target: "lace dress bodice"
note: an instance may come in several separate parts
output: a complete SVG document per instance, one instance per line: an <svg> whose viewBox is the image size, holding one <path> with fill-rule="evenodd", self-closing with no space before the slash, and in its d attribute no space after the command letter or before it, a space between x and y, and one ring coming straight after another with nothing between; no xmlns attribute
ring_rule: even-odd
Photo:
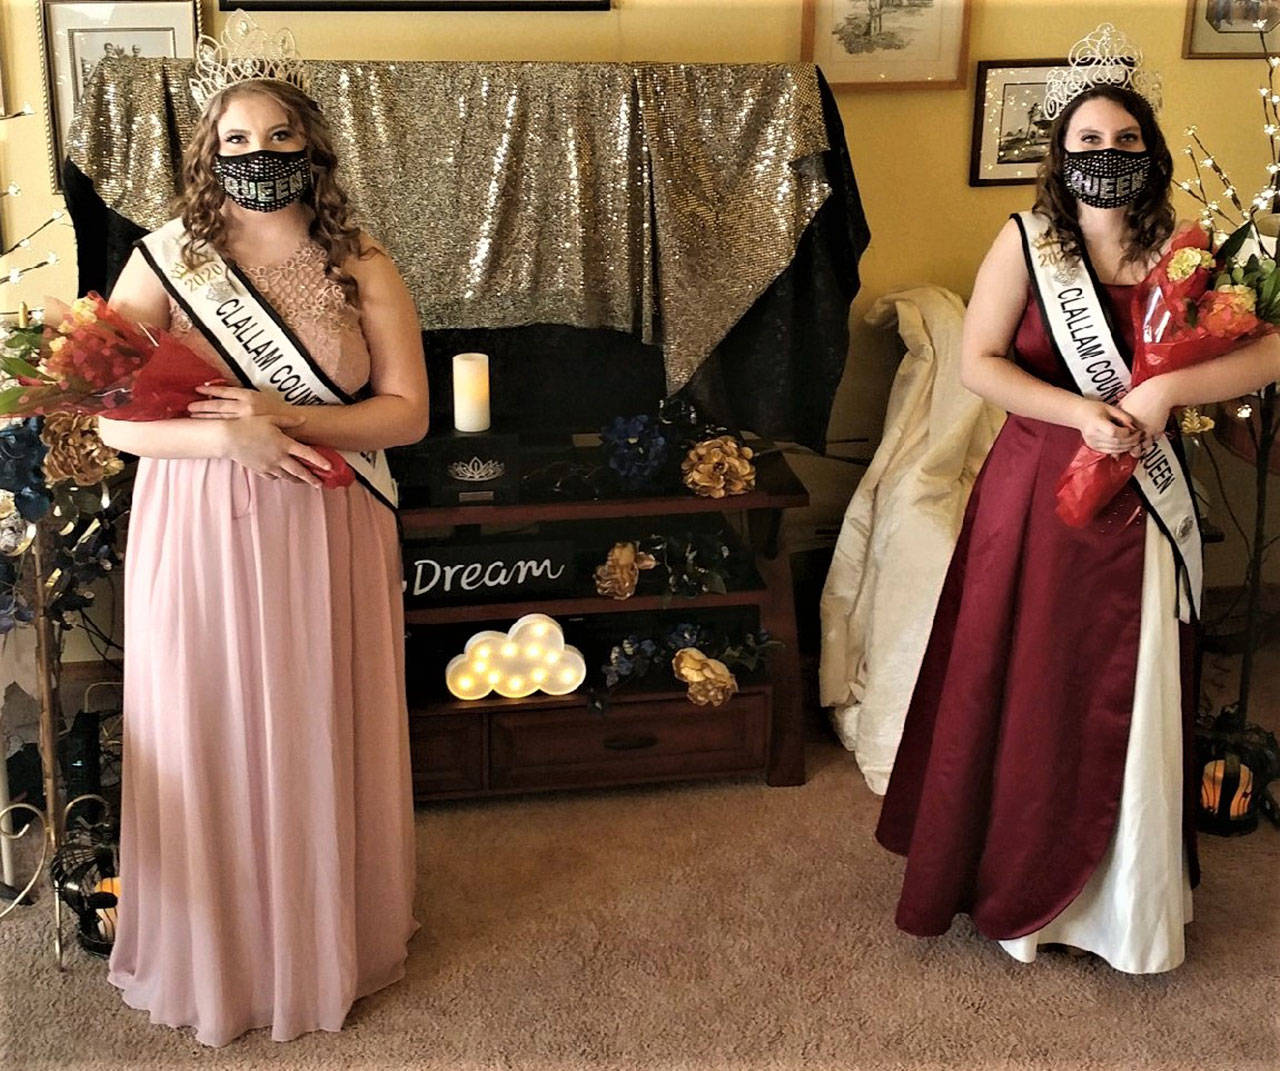
<svg viewBox="0 0 1280 1071"><path fill-rule="evenodd" d="M309 238L284 260L271 265L241 268L242 272L289 326L327 375L347 393L354 394L368 382L370 375L370 355L360 323L360 313L346 302L342 288L325 274L325 257L322 247ZM231 383L238 381L201 332L194 327L184 311L170 298L170 332L226 373Z"/></svg>

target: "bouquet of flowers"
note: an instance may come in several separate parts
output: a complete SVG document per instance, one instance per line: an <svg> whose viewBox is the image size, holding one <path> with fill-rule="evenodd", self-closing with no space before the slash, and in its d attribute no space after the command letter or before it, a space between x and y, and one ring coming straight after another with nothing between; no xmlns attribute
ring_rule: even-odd
<svg viewBox="0 0 1280 1071"><path fill-rule="evenodd" d="M226 380L221 372L167 332L131 323L92 292L67 308L53 301L48 304L58 322L52 326L26 325L13 328L0 351L0 374L14 382L0 390L0 416L101 415L117 420L150 421L188 416L188 404L203 398L196 387ZM348 486L355 474L338 452L326 447L315 447L332 466L328 471L315 470L325 487Z"/></svg>
<svg viewBox="0 0 1280 1071"><path fill-rule="evenodd" d="M1131 309L1136 334L1131 376L1133 386L1153 376L1192 366L1227 353L1248 341L1275 330L1280 322L1280 274L1273 260L1253 254L1243 264L1235 262L1253 226L1247 222L1212 252L1210 232L1200 227L1188 228L1174 237L1170 250L1134 291ZM1139 462L1133 455L1104 454L1082 445L1061 477L1057 491L1057 514L1067 525L1086 527L1126 484Z"/></svg>

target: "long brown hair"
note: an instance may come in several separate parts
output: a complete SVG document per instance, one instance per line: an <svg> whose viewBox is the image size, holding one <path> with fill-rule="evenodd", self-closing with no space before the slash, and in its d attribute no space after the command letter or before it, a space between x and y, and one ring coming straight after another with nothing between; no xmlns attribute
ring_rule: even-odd
<svg viewBox="0 0 1280 1071"><path fill-rule="evenodd" d="M1147 100L1132 90L1112 85L1099 85L1076 96L1055 119L1050 129L1048 154L1038 170L1035 211L1048 217L1065 254L1078 257L1085 246L1079 226L1077 200L1066 184L1063 174L1065 155L1064 141L1071 118L1085 101L1101 98L1109 100L1124 108L1137 122L1151 162L1147 182L1137 198L1126 207L1125 220L1128 236L1121 262L1146 264L1172 233L1175 225L1175 213L1170 201L1173 162L1165 139Z"/></svg>
<svg viewBox="0 0 1280 1071"><path fill-rule="evenodd" d="M220 145L218 123L230 101L241 94L256 93L272 99L283 108L293 129L303 137L311 168L311 186L302 198L315 212L309 227L310 237L325 251L326 275L340 285L349 304L356 305L358 290L356 280L341 267L352 256L371 256L375 248L362 249L361 235L347 194L334 176L338 163L328 123L318 105L300 90L284 82L257 80L235 84L211 99L200 117L184 153L182 167L183 188L173 211L181 217L188 236L181 256L188 269L196 269L201 262L200 247L206 244L226 256L227 225L222 210L227 195L212 167Z"/></svg>

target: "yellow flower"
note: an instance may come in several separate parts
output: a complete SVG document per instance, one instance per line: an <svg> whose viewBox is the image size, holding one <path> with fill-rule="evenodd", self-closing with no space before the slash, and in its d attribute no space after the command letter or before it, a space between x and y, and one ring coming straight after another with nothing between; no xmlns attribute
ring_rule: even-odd
<svg viewBox="0 0 1280 1071"><path fill-rule="evenodd" d="M75 300L71 306L70 313L72 320L78 324L89 324L96 321L95 307L93 301L85 296Z"/></svg>
<svg viewBox="0 0 1280 1071"><path fill-rule="evenodd" d="M67 342L67 338L60 336L52 339L49 344L50 353L56 353L65 346Z"/></svg>
<svg viewBox="0 0 1280 1071"><path fill-rule="evenodd" d="M1213 267L1214 261L1213 257L1205 250L1193 247L1183 247L1175 252L1171 258L1167 270L1168 278L1172 281L1179 281L1189 278L1196 270Z"/></svg>
<svg viewBox="0 0 1280 1071"><path fill-rule="evenodd" d="M1247 285L1235 284L1226 284L1215 289L1219 294L1230 295L1228 299L1233 309L1240 313L1255 313L1257 296L1253 288Z"/></svg>

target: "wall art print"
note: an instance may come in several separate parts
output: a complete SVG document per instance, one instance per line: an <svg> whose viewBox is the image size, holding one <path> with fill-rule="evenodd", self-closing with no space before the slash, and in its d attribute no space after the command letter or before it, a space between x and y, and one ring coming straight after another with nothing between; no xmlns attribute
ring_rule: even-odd
<svg viewBox="0 0 1280 1071"><path fill-rule="evenodd" d="M817 63L832 86L907 88L964 88L971 0L805 0L801 58Z"/></svg>
<svg viewBox="0 0 1280 1071"><path fill-rule="evenodd" d="M1066 65L1066 58L980 61L977 67L976 87L969 180L971 186L1030 184L1034 183L1039 165L1048 152L1048 135L1051 122L1044 115L1045 80L1050 69Z"/></svg>
<svg viewBox="0 0 1280 1071"><path fill-rule="evenodd" d="M55 191L60 189L60 171L71 121L91 71L101 59L110 56L133 56L187 58L194 56L195 41L201 32L199 0L42 0L41 19L45 98L49 136L51 178Z"/></svg>
<svg viewBox="0 0 1280 1071"><path fill-rule="evenodd" d="M1188 0L1187 5L1183 53L1184 58L1199 59L1227 59L1260 58L1265 55L1260 34L1265 36L1268 47L1275 51L1280 45L1280 0Z"/></svg>

